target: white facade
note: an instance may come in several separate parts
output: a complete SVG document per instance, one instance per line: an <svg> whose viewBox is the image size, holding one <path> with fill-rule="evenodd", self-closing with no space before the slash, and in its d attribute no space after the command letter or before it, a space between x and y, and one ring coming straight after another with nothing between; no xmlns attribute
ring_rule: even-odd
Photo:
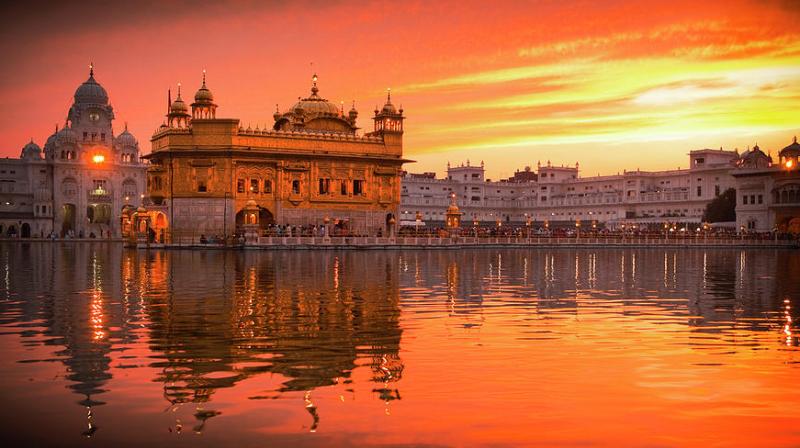
<svg viewBox="0 0 800 448"><path fill-rule="evenodd" d="M468 163L457 167L448 167L447 179L437 179L433 173L419 174L406 174L403 179L401 201L401 222L414 221L418 211L426 223L437 225L444 221L450 192L456 193L458 205L463 213L462 225L469 226L476 220L483 225L490 225L496 222L523 224L530 218L537 227L546 221L550 223L573 223L577 220L613 226L620 223L700 222L707 203L736 184L731 172L739 156L735 151L702 149L689 153L690 168L665 171L626 171L620 175L580 177L578 167L539 165L535 176L521 176L519 172L514 178L500 181L485 180L484 165L472 166Z"/></svg>
<svg viewBox="0 0 800 448"><path fill-rule="evenodd" d="M736 210L737 228L744 231L767 232L775 230L779 232L800 233L800 169L800 146L795 139L792 143L780 151L778 163L774 163L771 157L764 153L756 146L753 150L743 154L733 173L736 181L737 196Z"/></svg>
<svg viewBox="0 0 800 448"><path fill-rule="evenodd" d="M19 159L0 159L0 236L5 237L46 237L54 232L60 236L87 237L119 237L121 212L125 204L139 205L145 189L145 166L139 159L139 143L126 129L115 137L112 126L114 114L105 89L95 81L92 70L89 79L78 87L64 127L56 131L47 139L43 150L31 140L23 149Z"/></svg>

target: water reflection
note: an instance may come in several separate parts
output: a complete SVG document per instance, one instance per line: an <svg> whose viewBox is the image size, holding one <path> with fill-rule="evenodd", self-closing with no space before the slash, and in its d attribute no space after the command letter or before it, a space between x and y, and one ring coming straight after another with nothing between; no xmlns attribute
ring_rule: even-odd
<svg viewBox="0 0 800 448"><path fill-rule="evenodd" d="M288 400L306 415L304 431L336 430L324 422L336 412L325 397L332 394L344 404L366 389L388 418L405 395L400 392L415 380L404 375L407 344L436 344L408 336L443 323L445 336L480 342L490 319L506 340L545 342L572 336L589 337L596 329L585 321L602 321L622 328L653 332L678 324L689 332L684 345L695 351L729 352L739 347L767 347L770 339L786 347L797 347L796 309L790 306L800 298L800 282L790 281L800 273L800 255L789 251L687 250L489 250L374 252L135 251L104 244L82 245L33 243L1 245L4 279L0 293L0 320L6 337L19 337L11 362L19 364L63 363L63 384L78 395L76 410L86 417L81 434L91 438L115 422L103 418L101 409L117 387L129 387L128 374L160 385L164 407L173 420L168 431L202 433L233 409L223 391L240 390L241 399L266 405L275 400ZM52 347L51 357L30 358L40 347Z"/></svg>

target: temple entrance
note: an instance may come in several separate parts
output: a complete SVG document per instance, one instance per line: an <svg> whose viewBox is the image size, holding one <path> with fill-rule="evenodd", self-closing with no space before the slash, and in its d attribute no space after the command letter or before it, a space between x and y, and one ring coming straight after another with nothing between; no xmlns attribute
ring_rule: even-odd
<svg viewBox="0 0 800 448"><path fill-rule="evenodd" d="M76 212L76 206L73 204L64 204L62 207L62 214L63 218L62 222L61 235L62 237L66 235L71 232L74 233L75 228Z"/></svg>
<svg viewBox="0 0 800 448"><path fill-rule="evenodd" d="M152 222L152 230L151 234L153 239L153 242L162 244L167 242L166 241L168 224L166 216L161 212L157 212Z"/></svg>
<svg viewBox="0 0 800 448"><path fill-rule="evenodd" d="M269 225L274 223L274 218L271 212L267 209L259 206L258 221L259 229L263 230L267 228ZM236 214L235 221L237 232L241 232L245 224L249 224L245 222L246 216L244 208Z"/></svg>
<svg viewBox="0 0 800 448"><path fill-rule="evenodd" d="M23 223L21 227L21 237L24 238L30 238L31 236L31 228L29 223Z"/></svg>

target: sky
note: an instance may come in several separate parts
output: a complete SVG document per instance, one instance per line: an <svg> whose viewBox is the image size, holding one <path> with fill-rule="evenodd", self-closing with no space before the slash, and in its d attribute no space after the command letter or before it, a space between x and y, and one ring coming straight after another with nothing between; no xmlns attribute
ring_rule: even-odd
<svg viewBox="0 0 800 448"><path fill-rule="evenodd" d="M688 151L703 148L745 149L756 144L774 154L800 133L800 0L724 1L431 1L357 2L333 1L179 1L103 2L93 0L57 5L35 0L0 6L0 108L0 156L16 157L30 138L40 144L64 121L75 89L87 78L89 61L94 62L96 79L107 89L116 115L115 132L120 132L126 122L145 153L150 151L149 137L163 120L169 89L182 82L184 95L191 99L205 69L218 106L217 117L239 118L244 126L271 126L276 105L283 111L309 92L311 74L318 73L320 95L335 102L355 103L360 113L359 126L370 131L372 110L384 102L387 88L392 87L392 101L405 109L404 156L417 162L405 166L412 172L435 171L442 175L447 164L485 161L488 178L506 177L527 165L580 163L581 175L612 174L627 169L658 170L688 166Z"/></svg>

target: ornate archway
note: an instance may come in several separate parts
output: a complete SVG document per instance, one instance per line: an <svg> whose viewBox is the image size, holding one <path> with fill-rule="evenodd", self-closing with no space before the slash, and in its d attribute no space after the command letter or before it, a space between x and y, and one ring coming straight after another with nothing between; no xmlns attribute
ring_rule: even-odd
<svg viewBox="0 0 800 448"><path fill-rule="evenodd" d="M258 206L258 225L259 229L266 229L269 225L274 223L274 217L268 209ZM235 219L237 232L242 230L244 225L247 224L246 219L249 217L244 208L237 212Z"/></svg>

